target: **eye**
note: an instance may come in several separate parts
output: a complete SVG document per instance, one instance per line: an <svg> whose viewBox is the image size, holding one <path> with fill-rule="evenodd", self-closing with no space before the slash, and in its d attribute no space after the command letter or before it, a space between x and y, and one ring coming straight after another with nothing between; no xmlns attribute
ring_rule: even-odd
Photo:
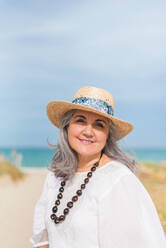
<svg viewBox="0 0 166 248"><path fill-rule="evenodd" d="M77 119L76 122L84 122L84 119Z"/></svg>
<svg viewBox="0 0 166 248"><path fill-rule="evenodd" d="M101 123L96 123L96 126L103 128L104 128L104 125Z"/></svg>

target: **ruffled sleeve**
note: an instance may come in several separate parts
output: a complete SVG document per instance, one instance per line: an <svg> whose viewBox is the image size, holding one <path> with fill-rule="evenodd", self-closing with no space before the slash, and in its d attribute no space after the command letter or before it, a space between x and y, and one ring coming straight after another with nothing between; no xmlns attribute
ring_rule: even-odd
<svg viewBox="0 0 166 248"><path fill-rule="evenodd" d="M101 248L142 248L166 248L166 238L158 216L158 214L154 204L150 196L139 179L134 175L130 174L122 177L112 188L107 190L100 200L99 205L98 212L99 242Z"/></svg>
<svg viewBox="0 0 166 248"><path fill-rule="evenodd" d="M37 202L35 206L34 212L33 223L33 235L30 239L30 241L33 245L33 247L36 247L44 245L49 244L48 239L48 235L47 230L45 226L45 222L44 218L46 209L47 198L48 186L49 180L52 172L48 172L47 176L45 180L42 193L39 200Z"/></svg>

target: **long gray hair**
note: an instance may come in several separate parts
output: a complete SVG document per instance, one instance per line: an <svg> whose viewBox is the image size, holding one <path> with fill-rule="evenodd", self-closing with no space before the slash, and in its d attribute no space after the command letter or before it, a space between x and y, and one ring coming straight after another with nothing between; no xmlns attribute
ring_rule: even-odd
<svg viewBox="0 0 166 248"><path fill-rule="evenodd" d="M48 142L48 145L51 149L56 150L55 154L52 159L52 163L48 169L54 172L55 176L58 177L62 177L64 181L65 180L68 180L72 178L77 170L78 166L78 159L77 154L70 146L68 141L67 128L72 117L76 110L70 110L63 116L59 130L59 141L57 145L53 145ZM137 176L139 173L138 164L134 158L130 155L120 149L117 144L116 139L116 129L112 121L110 121L110 130L107 139L105 147L103 148L103 152L109 157L120 162L121 162L125 165Z"/></svg>

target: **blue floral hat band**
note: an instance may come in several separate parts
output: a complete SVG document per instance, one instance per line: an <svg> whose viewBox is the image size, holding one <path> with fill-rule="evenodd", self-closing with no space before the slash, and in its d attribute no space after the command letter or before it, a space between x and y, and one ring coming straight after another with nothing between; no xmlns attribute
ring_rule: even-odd
<svg viewBox="0 0 166 248"><path fill-rule="evenodd" d="M110 105L106 102L102 100L93 98L83 97L79 97L81 98L77 98L72 101L72 103L81 105L82 106L88 107L102 112L109 115L113 116L114 114L114 112L112 106Z"/></svg>

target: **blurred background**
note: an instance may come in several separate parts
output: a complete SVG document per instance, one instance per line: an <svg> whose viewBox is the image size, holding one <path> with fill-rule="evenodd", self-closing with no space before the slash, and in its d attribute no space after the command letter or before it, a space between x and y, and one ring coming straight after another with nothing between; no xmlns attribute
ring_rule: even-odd
<svg viewBox="0 0 166 248"><path fill-rule="evenodd" d="M47 1L41 0L17 1L1 0L0 5L0 116L0 161L7 161L20 168L45 168L50 164L54 151L47 147L47 138L51 144L56 144L58 131L48 119L46 113L46 106L48 102L55 100L71 101L78 88L90 85L106 89L113 95L115 103L115 117L131 122L134 126L134 130L125 138L119 142L120 147L134 156L140 162L145 162L151 168L160 165L165 165L166 155L166 48L166 2L161 0L157 1L149 0L145 1L119 0L115 1L109 0L59 1L53 0Z"/></svg>
<svg viewBox="0 0 166 248"><path fill-rule="evenodd" d="M165 81L166 77L165 65L166 61L166 33L165 29L166 21L165 11L166 7L165 1L88 1L38 1L1 1L0 30L0 48L1 52L0 61L0 112L1 116L0 127L0 151L11 160L11 148L23 154L22 161L23 166L44 166L49 163L52 152L48 148L46 138L52 143L57 143L57 130L48 120L46 114L46 106L49 101L56 100L70 101L79 88L88 85L104 88L113 94L115 102L115 116L131 122L135 127L133 132L122 141L135 151L138 159L143 160L161 161L166 158L166 85ZM33 152L35 148L35 158Z"/></svg>

